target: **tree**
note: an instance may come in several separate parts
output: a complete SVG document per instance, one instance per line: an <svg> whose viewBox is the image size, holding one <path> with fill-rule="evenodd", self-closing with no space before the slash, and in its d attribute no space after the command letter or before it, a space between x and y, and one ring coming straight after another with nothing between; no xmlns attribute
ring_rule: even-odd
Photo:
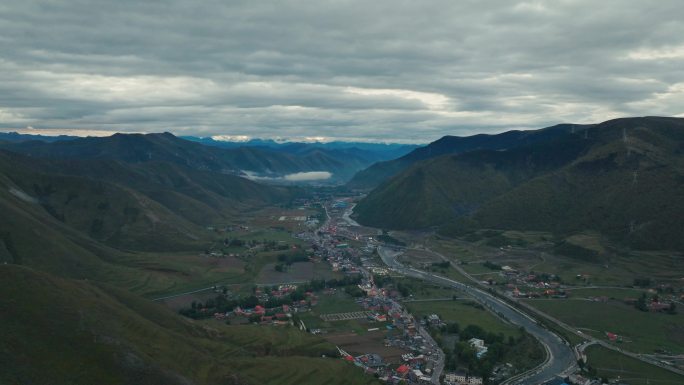
<svg viewBox="0 0 684 385"><path fill-rule="evenodd" d="M637 309L645 312L649 310L648 309L646 298L646 294L644 293L642 293L642 295L637 301L635 305L635 306Z"/></svg>
<svg viewBox="0 0 684 385"><path fill-rule="evenodd" d="M670 306L667 312L672 315L677 314L675 302L671 302L670 305Z"/></svg>

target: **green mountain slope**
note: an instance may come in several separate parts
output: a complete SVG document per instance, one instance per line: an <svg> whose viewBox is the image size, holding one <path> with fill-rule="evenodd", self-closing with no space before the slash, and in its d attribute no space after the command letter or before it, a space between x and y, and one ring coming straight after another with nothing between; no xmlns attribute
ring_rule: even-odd
<svg viewBox="0 0 684 385"><path fill-rule="evenodd" d="M80 160L55 160L49 161L3 152L0 156L0 189L16 198L13 205L20 209L30 207L34 211L39 208L53 218L95 239L114 247L142 250L177 250L197 247L196 241L202 237L205 227L218 221L224 221L238 211L273 203L288 201L292 197L290 189L260 185L240 177L208 171L194 170L168 162L150 162L131 164L109 160L84 161Z"/></svg>
<svg viewBox="0 0 684 385"><path fill-rule="evenodd" d="M193 170L169 163L155 162L136 164L105 160L82 161L76 160L43 160L0 150L0 261L28 266L65 277L103 281L147 295L162 290L173 290L177 284L200 278L196 276L185 276L186 272L176 270L165 264L164 253L203 250L215 236L205 226L229 223L244 212L270 205L290 202L296 191L291 188L266 186L235 176L208 171Z"/></svg>
<svg viewBox="0 0 684 385"><path fill-rule="evenodd" d="M163 307L111 287L90 282L62 279L21 266L1 265L0 270L0 324L3 328L0 338L0 360L3 364L0 373L0 383L25 384L309 384L371 384L373 379L340 360L316 358L323 354L336 351L334 347L314 337L291 328L269 328L228 326L217 324L209 326L184 319Z"/></svg>
<svg viewBox="0 0 684 385"><path fill-rule="evenodd" d="M479 228L485 228L552 231L560 234L593 229L615 240L643 248L684 250L684 149L684 119L652 117L614 120L548 141L503 151L484 150L442 157L421 162L378 187L359 203L355 210L358 220L362 223L388 228L417 228L438 226L446 233L460 233Z"/></svg>
<svg viewBox="0 0 684 385"><path fill-rule="evenodd" d="M684 120L645 119L612 121L588 133L596 135L599 142L590 152L567 167L533 180L488 202L472 218L475 226L489 228L511 228L525 230L545 229L562 234L588 229L597 231L615 240L636 248L649 249L684 250ZM623 128L626 135L626 141L622 139Z"/></svg>

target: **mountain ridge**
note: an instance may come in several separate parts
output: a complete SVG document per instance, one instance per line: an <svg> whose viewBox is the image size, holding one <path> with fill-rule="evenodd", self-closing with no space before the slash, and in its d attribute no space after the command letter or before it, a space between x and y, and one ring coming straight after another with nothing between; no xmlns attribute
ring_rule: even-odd
<svg viewBox="0 0 684 385"><path fill-rule="evenodd" d="M465 137L457 136L445 136L425 146L417 148L400 158L377 163L357 173L346 185L351 188L364 190L371 189L401 172L417 162L447 154L456 154L481 149L500 150L551 139L566 132L570 132L588 127L588 125L568 124L560 124L537 130L522 131L518 130L507 131L499 134L479 134Z"/></svg>
<svg viewBox="0 0 684 385"><path fill-rule="evenodd" d="M684 196L680 191L684 190L684 118L643 117L611 120L552 140L505 150L479 150L421 161L377 187L355 207L355 216L360 223L386 228L405 229L436 227L444 234L463 234L476 229L537 230L566 234L586 230L595 230L618 242L638 248L684 250L683 238ZM544 154L548 155L547 159L535 159Z"/></svg>

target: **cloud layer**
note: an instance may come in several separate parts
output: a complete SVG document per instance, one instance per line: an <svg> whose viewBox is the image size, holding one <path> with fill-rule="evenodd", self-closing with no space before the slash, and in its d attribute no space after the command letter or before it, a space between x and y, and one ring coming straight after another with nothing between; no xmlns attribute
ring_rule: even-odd
<svg viewBox="0 0 684 385"><path fill-rule="evenodd" d="M430 141L446 134L464 135L479 132L497 132L512 128L535 128L562 122L595 122L625 115L684 115L684 9L678 1L469 1L287 1L271 2L239 1L161 1L157 2L72 0L28 1L0 3L0 127L144 132L169 131L179 134L291 138L316 137L392 141Z"/></svg>

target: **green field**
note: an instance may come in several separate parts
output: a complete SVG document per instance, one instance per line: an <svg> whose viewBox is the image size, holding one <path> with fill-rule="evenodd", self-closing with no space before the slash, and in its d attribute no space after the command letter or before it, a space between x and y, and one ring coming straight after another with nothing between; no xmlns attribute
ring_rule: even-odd
<svg viewBox="0 0 684 385"><path fill-rule="evenodd" d="M496 270L491 269L487 267L482 263L472 262L473 263L469 263L461 265L461 266L467 273L472 274L498 274L498 271Z"/></svg>
<svg viewBox="0 0 684 385"><path fill-rule="evenodd" d="M302 244L300 240L291 237L289 233L281 231L263 229L243 234L239 239L248 240L284 242L289 245L296 244L300 248L296 250L291 249L266 251L261 250L249 251L246 246L235 250L239 253L240 257L205 257L199 251L194 253L137 253L133 254L120 260L147 278L139 279L128 285L117 285L129 288L136 293L153 298L200 289L217 284L230 284L253 283L258 274L263 270L266 265L276 263L279 254L301 253ZM320 264L314 269L318 271L328 269Z"/></svg>
<svg viewBox="0 0 684 385"><path fill-rule="evenodd" d="M436 301L432 302L412 302L404 304L415 317L420 318L426 315L435 314L439 315L442 320L446 322L457 322L462 328L472 324L482 327L485 331L497 334L502 333L506 336L518 336L520 332L516 326L506 323L485 310L474 307L463 301Z"/></svg>
<svg viewBox="0 0 684 385"><path fill-rule="evenodd" d="M610 299L624 300L626 298L639 298L645 290L626 288L580 288L576 289L568 290L569 295L574 298L602 297L606 297Z"/></svg>
<svg viewBox="0 0 684 385"><path fill-rule="evenodd" d="M363 311L364 309L350 296L339 290L333 295L318 294L318 303L311 311L303 313L299 313L298 317L303 320L306 326L310 329L323 329L329 332L342 331L353 331L359 334L365 333L370 326L367 325L368 321L364 319L327 322L323 320L319 317L323 314L341 313L348 312Z"/></svg>
<svg viewBox="0 0 684 385"><path fill-rule="evenodd" d="M605 332L611 332L622 336L625 341L619 345L626 350L643 353L651 353L658 349L662 349L679 354L684 353L684 314L673 315L658 313L642 312L632 307L616 301L610 301L606 303L570 299L568 300L528 300L527 303L561 320L566 323L598 338L606 339Z"/></svg>
<svg viewBox="0 0 684 385"><path fill-rule="evenodd" d="M398 278L394 280L395 284L400 284L405 286L408 288L411 295L410 299L430 299L451 298L454 296L460 297L464 293L450 288L434 285L421 280L417 280L406 278Z"/></svg>
<svg viewBox="0 0 684 385"><path fill-rule="evenodd" d="M318 304L315 308L315 311L319 314L338 313L356 311L362 310L362 308L359 304L355 302L353 298L339 290L334 294L328 295L324 294L320 294Z"/></svg>
<svg viewBox="0 0 684 385"><path fill-rule="evenodd" d="M605 377L611 379L619 378L630 385L678 385L684 383L684 376L682 376L632 358L602 347L594 345L587 348L588 364L595 369L600 377Z"/></svg>

